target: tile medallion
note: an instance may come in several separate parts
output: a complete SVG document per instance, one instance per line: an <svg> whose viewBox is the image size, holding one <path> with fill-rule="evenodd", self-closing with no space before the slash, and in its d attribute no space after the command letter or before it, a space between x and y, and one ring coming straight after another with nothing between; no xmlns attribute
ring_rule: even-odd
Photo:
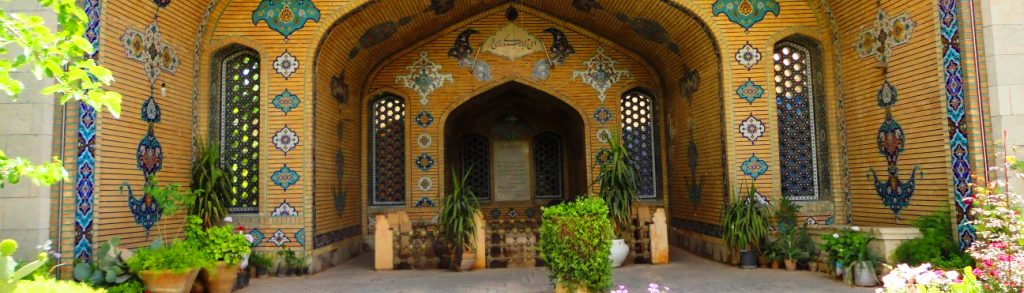
<svg viewBox="0 0 1024 293"><path fill-rule="evenodd" d="M748 42L744 46L739 49L735 56L735 60L749 71L757 64L759 63L762 58L761 53Z"/></svg>
<svg viewBox="0 0 1024 293"><path fill-rule="evenodd" d="M375 25L364 32L358 40L358 44L351 49L349 53L349 59L352 59L356 57L362 49L373 47L393 37L399 28L411 22L412 18L410 17L404 17L394 21L388 21Z"/></svg>
<svg viewBox="0 0 1024 293"><path fill-rule="evenodd" d="M611 88L612 85L620 81L622 77L630 78L630 71L623 69L616 69L617 61L604 54L605 49L602 47L597 47L595 55L588 60L583 62L587 69L573 72L573 80L580 78L583 83L589 85L599 93L598 97L602 102L606 99L605 91Z"/></svg>
<svg viewBox="0 0 1024 293"><path fill-rule="evenodd" d="M292 55L286 49L284 53L277 57L273 63L273 67L277 73L283 76L286 80L293 74L297 71L300 65L299 61Z"/></svg>
<svg viewBox="0 0 1024 293"><path fill-rule="evenodd" d="M759 176L763 174L767 171L768 167L767 163L763 160L756 157L756 155L752 155L749 159L741 164L741 171L745 174L756 180Z"/></svg>
<svg viewBox="0 0 1024 293"><path fill-rule="evenodd" d="M259 229L254 228L253 230L248 233L253 239L252 244L251 242L251 247L256 247L263 243L265 236Z"/></svg>
<svg viewBox="0 0 1024 293"><path fill-rule="evenodd" d="M542 31L550 33L553 38L549 50L551 61L548 63L549 67L554 63L553 65L563 65L567 57L576 53L575 48L571 45L567 36L560 30L554 27L550 27Z"/></svg>
<svg viewBox="0 0 1024 293"><path fill-rule="evenodd" d="M418 180L418 184L417 184L420 190L426 192L431 190L433 186L432 187L433 183L431 177L423 177Z"/></svg>
<svg viewBox="0 0 1024 293"><path fill-rule="evenodd" d="M416 124L422 128L426 128L430 126L434 122L434 118L432 114L425 110L419 113L415 118L416 120L415 119Z"/></svg>
<svg viewBox="0 0 1024 293"><path fill-rule="evenodd" d="M433 201L427 197L422 197L416 204L415 206L418 207L434 207L435 205Z"/></svg>
<svg viewBox="0 0 1024 293"><path fill-rule="evenodd" d="M748 81L739 87L736 91L737 95L747 101L751 104L759 98L761 98L765 92L763 88L752 81L752 79L748 78Z"/></svg>
<svg viewBox="0 0 1024 293"><path fill-rule="evenodd" d="M435 163L434 159L427 153L421 153L416 159L415 164L420 170L425 172L431 169Z"/></svg>
<svg viewBox="0 0 1024 293"><path fill-rule="evenodd" d="M743 121L739 126L739 133L743 135L747 139L754 145L757 139L761 137L765 132L766 128L762 121L756 118L752 113L748 118Z"/></svg>
<svg viewBox="0 0 1024 293"><path fill-rule="evenodd" d="M906 138L904 130L901 126L893 117L892 109L898 101L898 91L886 80L877 94L877 105L885 110L885 117L878 132L876 143L879 151L886 159L887 165L886 172L887 176L880 179L873 168L868 169L867 178L874 182L876 193L881 199L883 205L891 210L899 220L900 211L909 206L917 185L916 180L923 176L920 166L915 166L910 173L910 178L905 182L900 178L898 161L900 155L905 149Z"/></svg>
<svg viewBox="0 0 1024 293"><path fill-rule="evenodd" d="M291 110L297 107L300 103L300 99L295 95L291 93L285 88L285 91L278 95L272 100L271 104L280 110L287 115Z"/></svg>
<svg viewBox="0 0 1024 293"><path fill-rule="evenodd" d="M267 240L268 242L273 244L278 247L282 247L282 246L291 241L284 232L280 229L279 229L268 239Z"/></svg>
<svg viewBox="0 0 1024 293"><path fill-rule="evenodd" d="M610 111L606 108L602 106L602 107L598 108L593 115L595 121L601 124L605 124L609 122L612 117L612 115Z"/></svg>
<svg viewBox="0 0 1024 293"><path fill-rule="evenodd" d="M345 80L345 72L343 71L335 76L331 76L330 87L332 96L338 103L342 105L346 104L349 96L348 91L348 86Z"/></svg>
<svg viewBox="0 0 1024 293"><path fill-rule="evenodd" d="M272 174L271 178L274 183L282 188L286 191L290 187L300 180L300 176L293 170L289 168L285 165L280 169Z"/></svg>
<svg viewBox="0 0 1024 293"><path fill-rule="evenodd" d="M475 77L478 81L488 81L492 79L491 68L488 63L482 60L477 60L479 61L474 62L473 69L473 73Z"/></svg>
<svg viewBox="0 0 1024 293"><path fill-rule="evenodd" d="M651 20L639 17L633 18L625 14L618 14L614 16L621 22L627 23L632 31L638 36L649 41L659 44L665 44L668 50L676 54L680 54L680 48L671 38L667 30L660 24Z"/></svg>
<svg viewBox="0 0 1024 293"><path fill-rule="evenodd" d="M507 218L513 219L517 218L520 214L515 208L509 208L509 210L506 215L509 217Z"/></svg>
<svg viewBox="0 0 1024 293"><path fill-rule="evenodd" d="M549 77L550 73L551 66L550 62L546 59L539 59L535 64L533 68L531 77L538 80L545 80Z"/></svg>
<svg viewBox="0 0 1024 293"><path fill-rule="evenodd" d="M272 142L275 147L283 152L284 152L286 156L288 152L292 150L297 146L299 142L299 138L295 132L290 129L286 124L282 129L277 132L272 138Z"/></svg>
<svg viewBox="0 0 1024 293"><path fill-rule="evenodd" d="M305 247L305 243L304 228L301 229L293 235L294 238L299 245L300 243L300 246Z"/></svg>
<svg viewBox="0 0 1024 293"><path fill-rule="evenodd" d="M175 73L176 69L180 64L175 48L163 39L157 20L154 19L142 32L128 26L120 39L128 59L142 63L150 85L154 85L157 79L162 72Z"/></svg>
<svg viewBox="0 0 1024 293"><path fill-rule="evenodd" d="M906 12L894 17L890 17L886 11L879 9L876 15L873 25L859 35L856 43L855 48L861 58L873 57L882 64L887 64L894 48L909 43L914 29L916 28L916 24L911 18L910 14Z"/></svg>
<svg viewBox="0 0 1024 293"><path fill-rule="evenodd" d="M410 72L406 75L396 77L395 83L403 84L406 88L414 89L421 97L420 102L422 105L426 105L428 101L428 96L437 89L443 86L446 82L453 83L453 79L452 74L440 74L442 66L435 63L429 59L427 51L421 51L419 59L405 68Z"/></svg>
<svg viewBox="0 0 1024 293"><path fill-rule="evenodd" d="M312 0L262 0L258 6L252 13L251 19L253 24L256 25L261 21L267 22L268 27L282 35L287 43L291 34L304 27L307 21L319 22L320 18L320 11L315 5Z"/></svg>
<svg viewBox="0 0 1024 293"><path fill-rule="evenodd" d="M297 210L293 207L285 200L278 206L272 211L271 216L275 217L298 216Z"/></svg>
<svg viewBox="0 0 1024 293"><path fill-rule="evenodd" d="M596 136L597 140L602 143L606 143L610 140L611 136L611 132L606 128L602 128L597 131Z"/></svg>
<svg viewBox="0 0 1024 293"><path fill-rule="evenodd" d="M459 34L454 42L453 46L449 50L447 54L448 57L454 58L459 61L460 67L471 67L474 61L473 56L474 51L470 39L473 34L480 33L476 29L468 28Z"/></svg>
<svg viewBox="0 0 1024 293"><path fill-rule="evenodd" d="M781 11L780 7L776 0L717 0L712 6L712 11L714 15L725 14L731 22L733 22L744 28L745 32L749 33L750 28L765 18L768 13L773 13L777 18Z"/></svg>
<svg viewBox="0 0 1024 293"><path fill-rule="evenodd" d="M420 148L429 148L432 143L432 137L428 134L424 133L419 135L417 139L417 143Z"/></svg>

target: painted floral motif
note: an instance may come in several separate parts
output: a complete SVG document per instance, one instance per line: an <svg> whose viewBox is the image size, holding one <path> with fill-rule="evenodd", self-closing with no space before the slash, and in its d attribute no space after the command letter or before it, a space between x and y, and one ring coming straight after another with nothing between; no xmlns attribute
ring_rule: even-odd
<svg viewBox="0 0 1024 293"><path fill-rule="evenodd" d="M319 22L320 18L320 11L314 4L312 0L262 0L258 7L252 13L252 21L255 26L261 21L265 21L269 27L284 36L286 43L291 34L303 27L307 21Z"/></svg>
<svg viewBox="0 0 1024 293"><path fill-rule="evenodd" d="M154 134L151 128L138 144L136 155L137 168L143 171L144 178L154 174L162 169L163 157L162 147Z"/></svg>
<svg viewBox="0 0 1024 293"><path fill-rule="evenodd" d="M605 55L603 47L598 47L594 56L587 61L582 62L588 69L573 72L573 80L579 77L584 84L587 84L599 92L598 98L603 102L606 98L605 91L609 89L614 84L620 81L623 76L629 78L630 74L628 70L621 70L614 68L619 62Z"/></svg>
<svg viewBox="0 0 1024 293"><path fill-rule="evenodd" d="M129 26L120 38L126 52L128 59L142 63L150 84L153 85L160 74L165 71L173 74L180 63L175 49L162 38L157 20L155 20L146 27L145 31L141 32Z"/></svg>
<svg viewBox="0 0 1024 293"><path fill-rule="evenodd" d="M429 154L425 153L422 153L416 158L415 165L421 170L425 172L432 168L435 162L433 158Z"/></svg>
<svg viewBox="0 0 1024 293"><path fill-rule="evenodd" d="M456 0L430 0L430 4L427 9L427 11L433 11L437 15L442 15L446 13L455 7Z"/></svg>
<svg viewBox="0 0 1024 293"><path fill-rule="evenodd" d="M135 195L131 186L126 181L120 185L119 189L122 195L127 188L128 206L129 210L131 213L135 222L146 231L146 239L148 240L150 235L150 231L161 218L162 213L162 209L158 206L156 201L150 196L144 193L139 198Z"/></svg>
<svg viewBox="0 0 1024 293"><path fill-rule="evenodd" d="M432 137L428 134L424 133L419 135L417 139L417 143L420 148L429 148L432 143Z"/></svg>
<svg viewBox="0 0 1024 293"><path fill-rule="evenodd" d="M294 234L294 238L299 245L304 247L305 245L305 239L304 232L304 228L302 228Z"/></svg>
<svg viewBox="0 0 1024 293"><path fill-rule="evenodd" d="M502 214L501 210L497 208L495 208L490 211L490 216L494 219L499 219Z"/></svg>
<svg viewBox="0 0 1024 293"><path fill-rule="evenodd" d="M756 157L756 155L752 155L750 159L742 163L741 170L747 175L755 179L766 172L768 168L767 162Z"/></svg>
<svg viewBox="0 0 1024 293"><path fill-rule="evenodd" d="M609 122L612 116L611 112L606 108L605 107L601 107L597 109L593 115L595 121L601 124L605 124Z"/></svg>
<svg viewBox="0 0 1024 293"><path fill-rule="evenodd" d="M274 244L275 246L280 247L287 243L291 241L281 229L278 229L267 241L270 243Z"/></svg>
<svg viewBox="0 0 1024 293"><path fill-rule="evenodd" d="M472 66L473 60L472 56L474 51L470 39L473 34L479 33L476 29L468 28L459 34L454 43L452 48L449 49L447 56L454 58L459 61L460 67L468 67Z"/></svg>
<svg viewBox="0 0 1024 293"><path fill-rule="evenodd" d="M345 74L343 70L339 75L331 77L331 80L330 84L331 94L339 104L346 104L348 99L348 86L344 79L345 79Z"/></svg>
<svg viewBox="0 0 1024 293"><path fill-rule="evenodd" d="M604 9L596 0L572 0L571 5L578 10L585 12L589 12L594 9Z"/></svg>
<svg viewBox="0 0 1024 293"><path fill-rule="evenodd" d="M298 216L297 210L289 204L288 204L286 200L273 210L271 216L273 217L294 216Z"/></svg>
<svg viewBox="0 0 1024 293"><path fill-rule="evenodd" d="M295 132L290 129L286 124L282 129L277 132L272 138L272 142L276 148L282 151L287 155L287 153L296 147L299 142L299 138Z"/></svg>
<svg viewBox="0 0 1024 293"><path fill-rule="evenodd" d="M702 174L698 180L698 174L699 156L694 133L695 129L695 125L691 119L688 124L690 139L688 143L687 156L687 161L690 173L685 183L691 204L695 209L699 206L703 193L703 189L705 182L705 175Z"/></svg>
<svg viewBox="0 0 1024 293"><path fill-rule="evenodd" d="M399 28L409 23L412 19L409 17L405 17L395 21L389 21L378 24L370 28L362 34L359 39L359 43L349 51L349 58L351 59L356 57L362 49L373 47L389 39L397 32Z"/></svg>
<svg viewBox="0 0 1024 293"><path fill-rule="evenodd" d="M286 89L285 91L275 97L272 101L272 105L279 109L287 115L294 108L298 107L300 100L297 96L291 93Z"/></svg>
<svg viewBox="0 0 1024 293"><path fill-rule="evenodd" d="M286 80L294 73L296 72L300 64L298 60L286 50L283 54L276 58L276 59L273 63L273 67L277 73L282 75Z"/></svg>
<svg viewBox="0 0 1024 293"><path fill-rule="evenodd" d="M279 170L274 172L271 177L272 181L277 185L281 187L286 191L289 187L293 185L299 180L300 176L293 170L289 168L285 165Z"/></svg>
<svg viewBox="0 0 1024 293"><path fill-rule="evenodd" d="M780 7L776 0L717 0L713 5L713 12L716 16L723 13L733 22L744 28L745 32L749 33L749 29L757 23L761 21L766 17L768 13L773 13L777 17L780 13Z"/></svg>
<svg viewBox="0 0 1024 293"><path fill-rule="evenodd" d="M678 80L679 86L679 90L680 96L684 98L688 102L692 101L693 95L698 91L700 87L701 79L699 72L695 69L691 69L684 64L682 69L683 73L683 77Z"/></svg>
<svg viewBox="0 0 1024 293"><path fill-rule="evenodd" d="M426 192L431 190L433 182L432 181L429 177L423 177L418 180L418 186L420 190Z"/></svg>
<svg viewBox="0 0 1024 293"><path fill-rule="evenodd" d="M525 216L528 218L532 218L537 215L537 211L535 208L531 207L530 207L525 210Z"/></svg>
<svg viewBox="0 0 1024 293"><path fill-rule="evenodd" d="M910 204L910 200L916 189L916 181L918 176L923 176L919 166L915 166L910 174L910 179L904 183L900 178L898 162L900 153L904 152L906 139L904 131L898 122L893 118L892 109L898 100L898 94L895 87L885 80L876 97L879 106L885 110L885 117L878 132L877 145L879 152L886 158L888 177L880 180L873 168L869 168L867 177L874 182L877 195L882 199L883 205L890 209L898 218L900 212Z"/></svg>
<svg viewBox="0 0 1024 293"><path fill-rule="evenodd" d="M510 208L506 215L511 219L514 219L520 215L520 213L514 208Z"/></svg>
<svg viewBox="0 0 1024 293"><path fill-rule="evenodd" d="M251 244L251 247L256 247L264 241L265 237L265 235L259 230L254 228L254 229L247 234L251 235L253 240Z"/></svg>
<svg viewBox="0 0 1024 293"><path fill-rule="evenodd" d="M418 60L411 65L405 68L410 71L408 75L396 77L395 82L403 85L407 88L415 90L421 97L420 103L425 106L428 102L428 96L434 91L444 85L445 81L452 83L453 79L452 74L442 74L439 72L443 67L428 59L428 52L422 51Z"/></svg>
<svg viewBox="0 0 1024 293"><path fill-rule="evenodd" d="M565 60L568 56L576 53L575 49L569 42L568 38L563 32L556 28L551 27L544 30L543 31L551 34L552 38L552 42L549 49L551 61L548 65L552 62L556 65L563 65Z"/></svg>
<svg viewBox="0 0 1024 293"><path fill-rule="evenodd" d="M171 2L171 0L152 0L153 3L157 5L157 7L162 8L166 8Z"/></svg>
<svg viewBox="0 0 1024 293"><path fill-rule="evenodd" d="M335 187L332 187L332 194L334 194L333 199L335 209L338 215L343 215L346 205L346 201L345 192L339 190Z"/></svg>
<svg viewBox="0 0 1024 293"><path fill-rule="evenodd" d="M425 110L416 115L416 121L415 121L417 125L423 128L426 128L430 126L434 121L434 117L427 111Z"/></svg>
<svg viewBox="0 0 1024 293"><path fill-rule="evenodd" d="M745 67L748 71L752 69L752 67L759 63L762 58L761 53L748 42L744 46L739 49L735 56L736 61Z"/></svg>
<svg viewBox="0 0 1024 293"><path fill-rule="evenodd" d="M595 155L595 162L599 165L603 165L611 159L611 153L608 149L604 148L600 149Z"/></svg>
<svg viewBox="0 0 1024 293"><path fill-rule="evenodd" d="M736 92L740 97L752 104L755 100L762 97L765 92L763 88L755 83L750 79L748 77L748 81L739 87Z"/></svg>
<svg viewBox="0 0 1024 293"><path fill-rule="evenodd" d="M599 142L603 143L607 143L608 141L611 137L611 135L610 131L606 128L602 128L597 131L596 137Z"/></svg>
<svg viewBox="0 0 1024 293"><path fill-rule="evenodd" d="M550 62L546 59L539 59L535 64L533 68L532 74L532 78L539 80L545 80L549 77L551 66Z"/></svg>
<svg viewBox="0 0 1024 293"><path fill-rule="evenodd" d="M909 13L905 12L895 17L890 17L886 11L880 9L877 13L875 19L873 26L861 33L855 46L856 50L862 58L873 56L875 59L883 64L887 64L894 48L909 43L913 31L916 26Z"/></svg>
<svg viewBox="0 0 1024 293"><path fill-rule="evenodd" d="M766 129L762 121L758 119L751 114L748 118L741 123L739 127L739 132L753 144L763 135Z"/></svg>
<svg viewBox="0 0 1024 293"><path fill-rule="evenodd" d="M418 207L433 207L436 205L435 204L432 200L427 197L422 197L416 204L415 206Z"/></svg>
<svg viewBox="0 0 1024 293"><path fill-rule="evenodd" d="M632 31L639 36L649 41L659 44L665 44L670 51L676 54L680 54L680 47L673 41L672 41L667 31L663 26L656 22L645 18L632 18L624 14L617 14L616 17L619 21L624 22L629 24Z"/></svg>

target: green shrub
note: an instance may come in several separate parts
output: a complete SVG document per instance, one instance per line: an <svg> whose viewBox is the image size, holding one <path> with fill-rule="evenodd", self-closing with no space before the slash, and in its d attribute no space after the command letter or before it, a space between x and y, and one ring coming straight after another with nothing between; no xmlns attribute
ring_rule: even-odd
<svg viewBox="0 0 1024 293"><path fill-rule="evenodd" d="M146 287L137 280L131 280L109 288L107 290L108 293L141 293L146 292Z"/></svg>
<svg viewBox="0 0 1024 293"><path fill-rule="evenodd" d="M580 285L590 292L606 292L612 285L611 271L612 267L609 257L611 242L613 235L611 224L608 217L608 207L601 198L586 197L573 202L543 208L541 235L539 240L541 256L548 268L550 281L562 284L571 293Z"/></svg>
<svg viewBox="0 0 1024 293"><path fill-rule="evenodd" d="M915 266L925 263L931 263L933 267L941 269L952 270L974 265L974 261L970 256L959 249L959 245L954 236L952 224L949 220L949 214L945 211L940 211L914 220L914 225L922 233L922 237L903 242L896 250L894 256L897 262Z"/></svg>
<svg viewBox="0 0 1024 293"><path fill-rule="evenodd" d="M234 233L235 227L228 225L210 227L204 231L204 220L197 216L189 215L187 219L186 235L188 235L190 241L194 241L204 253L211 257L212 261L223 261L229 264L235 265L239 264L243 260L244 256L250 254L251 250L251 243L248 242L243 234Z"/></svg>
<svg viewBox="0 0 1024 293"><path fill-rule="evenodd" d="M142 271L153 270L151 271L169 270L175 273L180 273L188 271L195 268L207 267L211 266L212 261L209 255L205 253L195 241L177 241L170 245L162 245L159 241L155 241L151 247L140 248L133 257L126 262L131 273L137 274Z"/></svg>
<svg viewBox="0 0 1024 293"><path fill-rule="evenodd" d="M67 280L43 279L35 279L37 280L25 281L20 281L13 293L102 293L107 291L100 289L96 289L86 284Z"/></svg>

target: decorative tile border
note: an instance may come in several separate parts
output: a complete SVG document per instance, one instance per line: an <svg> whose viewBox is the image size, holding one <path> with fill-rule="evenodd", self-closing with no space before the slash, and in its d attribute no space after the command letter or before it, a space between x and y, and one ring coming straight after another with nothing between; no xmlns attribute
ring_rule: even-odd
<svg viewBox="0 0 1024 293"><path fill-rule="evenodd" d="M360 225L354 225L314 236L313 243L314 241L314 249L317 249L328 246L332 244L340 242L353 237L361 236L360 231Z"/></svg>
<svg viewBox="0 0 1024 293"><path fill-rule="evenodd" d="M976 230L971 223L972 219L970 212L972 205L964 202L964 199L974 196L971 186L972 167L969 160L970 156L969 141L967 134L966 105L963 89L963 74L961 66L959 14L960 0L938 0L941 24L939 29L942 40L942 46L947 118L949 127L950 153L952 164L954 195L954 203L956 207L958 220L957 231L961 249L969 248L976 238Z"/></svg>
<svg viewBox="0 0 1024 293"><path fill-rule="evenodd" d="M73 251L73 258L87 263L91 260L93 246L93 227L94 183L95 161L94 156L97 134L95 109L85 103L80 103L78 131L77 138L78 144L75 201L75 217ZM101 0L85 0L84 4L88 22L86 30L86 37L92 44L95 51L88 54L88 58L97 59L100 51L99 40L100 27Z"/></svg>
<svg viewBox="0 0 1024 293"><path fill-rule="evenodd" d="M689 219L677 218L673 217L671 221L671 227L682 230L690 231L713 237L720 238L722 237L723 229L721 225L713 224Z"/></svg>

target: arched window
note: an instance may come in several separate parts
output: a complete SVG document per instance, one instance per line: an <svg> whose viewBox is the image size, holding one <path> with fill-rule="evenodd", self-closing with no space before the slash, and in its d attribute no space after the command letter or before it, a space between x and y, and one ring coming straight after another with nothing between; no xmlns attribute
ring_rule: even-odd
<svg viewBox="0 0 1024 293"><path fill-rule="evenodd" d="M465 183L468 188L473 191L479 200L490 200L490 147L488 139L482 135L472 134L463 138L460 145L461 156L461 160L463 171L471 171Z"/></svg>
<svg viewBox="0 0 1024 293"><path fill-rule="evenodd" d="M773 56L776 88L775 86L777 108L781 189L782 195L794 200L817 200L824 194L828 194L828 178L827 133L825 126L824 97L819 57L821 52L814 46L806 46L790 41L784 41L776 44Z"/></svg>
<svg viewBox="0 0 1024 293"><path fill-rule="evenodd" d="M562 148L562 142L560 137L553 133L545 132L535 137L533 143L533 149L535 172L536 198L562 198L563 194L562 169L563 171Z"/></svg>
<svg viewBox="0 0 1024 293"><path fill-rule="evenodd" d="M657 175L656 134L654 116L655 107L653 96L639 90L633 90L624 94L621 100L622 126L622 141L630 155L632 164L636 170L638 195L639 199L657 199Z"/></svg>
<svg viewBox="0 0 1024 293"><path fill-rule="evenodd" d="M369 141L370 145L371 191L371 205L404 205L406 189L405 182L405 120L406 115L404 100L397 96L390 94L384 94L370 103L370 113L371 137Z"/></svg>
<svg viewBox="0 0 1024 293"><path fill-rule="evenodd" d="M222 51L216 55L214 67L214 78L218 87L211 105L212 137L220 145L222 167L231 174L233 189L226 205L230 212L257 212L259 203L260 157L259 149L260 139L261 96L260 81L260 55L252 49L239 46L233 46Z"/></svg>

